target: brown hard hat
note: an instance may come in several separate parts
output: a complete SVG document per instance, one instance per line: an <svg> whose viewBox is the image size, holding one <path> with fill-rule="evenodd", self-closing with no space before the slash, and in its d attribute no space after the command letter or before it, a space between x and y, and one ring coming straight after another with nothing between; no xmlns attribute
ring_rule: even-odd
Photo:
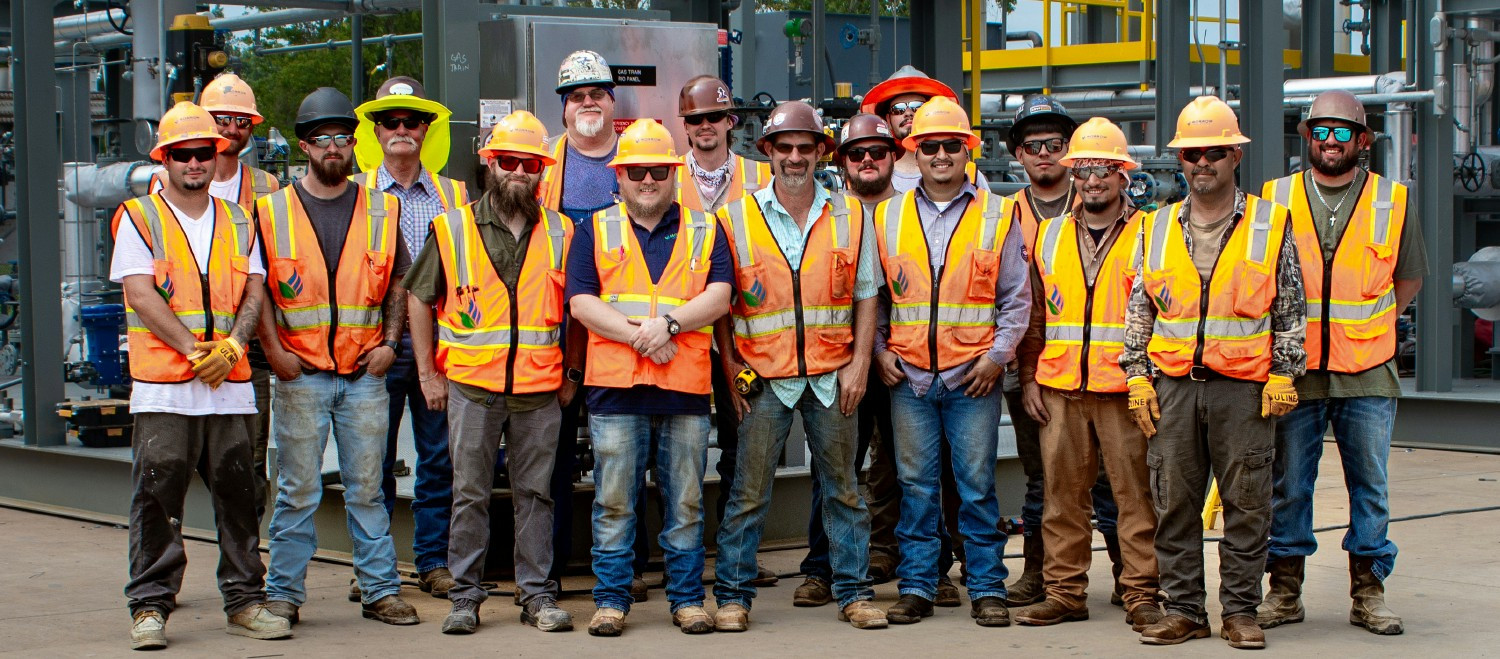
<svg viewBox="0 0 1500 659"><path fill-rule="evenodd" d="M732 110L734 106L728 86L721 80L712 76L702 75L689 80L682 88L679 95L679 116L685 116Z"/></svg>
<svg viewBox="0 0 1500 659"><path fill-rule="evenodd" d="M876 139L888 142L894 149L893 159L898 159L904 156L905 150L895 138L891 129L887 122L876 115L868 113L860 113L851 118L843 127L839 145L836 150L836 154L842 157L850 145L861 140Z"/></svg>
<svg viewBox="0 0 1500 659"><path fill-rule="evenodd" d="M1317 95L1309 109L1308 117L1297 125L1298 133L1306 135L1308 131L1308 122L1320 119L1330 119L1339 120L1355 124L1368 131L1364 106L1352 93L1344 90L1330 90Z"/></svg>
<svg viewBox="0 0 1500 659"><path fill-rule="evenodd" d="M757 141L757 146L763 154L769 155L771 140L775 134L790 132L807 132L818 136L829 151L836 147L833 137L825 132L822 120L815 109L808 104L800 101L788 101L780 104L775 108L765 122L762 135Z"/></svg>

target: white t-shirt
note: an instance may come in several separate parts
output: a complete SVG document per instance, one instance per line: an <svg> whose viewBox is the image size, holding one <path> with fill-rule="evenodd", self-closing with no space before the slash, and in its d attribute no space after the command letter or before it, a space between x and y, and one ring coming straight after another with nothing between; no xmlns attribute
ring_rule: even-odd
<svg viewBox="0 0 1500 659"><path fill-rule="evenodd" d="M235 175L227 181L212 181L210 185L210 194L215 197L234 203L238 203L242 169L236 165L235 170Z"/></svg>
<svg viewBox="0 0 1500 659"><path fill-rule="evenodd" d="M189 415L228 414L256 414L254 389L250 383L225 382L213 390L200 380L195 379L185 383L167 384L137 382L133 384L130 402L131 413L153 412ZM117 234L110 272L110 280L120 284L130 275L154 275L153 254L131 221L123 221ZM192 217L171 203L166 202L183 229L201 272L206 270L213 232L213 204L202 216ZM249 265L249 274L265 275L258 243L252 243Z"/></svg>

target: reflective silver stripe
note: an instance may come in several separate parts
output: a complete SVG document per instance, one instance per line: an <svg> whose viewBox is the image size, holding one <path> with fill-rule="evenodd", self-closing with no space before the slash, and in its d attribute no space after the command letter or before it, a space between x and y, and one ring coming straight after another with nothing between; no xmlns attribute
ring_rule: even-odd
<svg viewBox="0 0 1500 659"><path fill-rule="evenodd" d="M331 321L328 305L317 305L310 307L291 309L283 309L278 306L274 307L277 313L277 323L286 329L294 331L329 325Z"/></svg>
<svg viewBox="0 0 1500 659"><path fill-rule="evenodd" d="M736 335L747 338L751 338L786 331L796 331L796 319L794 310L787 310L746 317L738 316L734 317ZM836 327L849 326L852 322L852 307L803 307L803 327Z"/></svg>
<svg viewBox="0 0 1500 659"><path fill-rule="evenodd" d="M1390 311L1395 306L1396 300L1393 287L1375 299L1359 303L1331 301L1329 305L1329 321L1336 323L1359 323L1378 317ZM1309 313L1309 323L1313 320Z"/></svg>
<svg viewBox="0 0 1500 659"><path fill-rule="evenodd" d="M151 248L154 260L167 260L163 238L163 228L159 208L150 196L132 200L134 207L138 209L150 235Z"/></svg>
<svg viewBox="0 0 1500 659"><path fill-rule="evenodd" d="M367 191L368 247L369 251L383 252L386 244L386 218L388 214L387 203L387 195L370 187Z"/></svg>
<svg viewBox="0 0 1500 659"><path fill-rule="evenodd" d="M845 248L849 246L851 229L848 206L842 194L834 194L830 201L831 207L832 229L834 233L833 248Z"/></svg>
<svg viewBox="0 0 1500 659"><path fill-rule="evenodd" d="M248 257L251 248L254 232L250 225L251 221L243 207L237 204L220 200L229 217L235 240L235 246L237 250L236 256L243 256Z"/></svg>
<svg viewBox="0 0 1500 659"><path fill-rule="evenodd" d="M984 205L980 234L981 235L976 247L990 251L998 251L1000 247L1000 241L1003 237L998 235L999 226L1002 216L1004 198L986 191L980 191L981 200Z"/></svg>
<svg viewBox="0 0 1500 659"><path fill-rule="evenodd" d="M1116 345L1123 346L1125 335L1125 326L1121 324L1105 324L1093 323L1090 329L1089 341L1091 345Z"/></svg>
<svg viewBox="0 0 1500 659"><path fill-rule="evenodd" d="M381 322L381 309L376 307L350 306L338 305L338 317L340 327L356 327L369 328L378 327Z"/></svg>
<svg viewBox="0 0 1500 659"><path fill-rule="evenodd" d="M1037 262L1043 269L1043 274L1050 274L1056 272L1057 251L1064 226L1071 222L1071 212L1059 217L1045 220L1041 229L1040 246L1037 257Z"/></svg>
<svg viewBox="0 0 1500 659"><path fill-rule="evenodd" d="M1254 202L1255 212L1249 227L1250 235L1247 246L1246 261L1264 264L1269 262L1269 235L1272 229L1271 216L1276 206L1264 201Z"/></svg>
<svg viewBox="0 0 1500 659"><path fill-rule="evenodd" d="M174 312L178 321L192 333L201 333L207 329L207 315L197 311L182 311ZM126 325L133 331L141 331L150 332L150 330L140 318L133 309L126 309Z"/></svg>
<svg viewBox="0 0 1500 659"><path fill-rule="evenodd" d="M622 205L616 204L605 209L597 222L598 232L603 242L604 251L613 251L617 249L625 249L628 244L628 220L622 215ZM618 237L612 236L612 228Z"/></svg>
<svg viewBox="0 0 1500 659"><path fill-rule="evenodd" d="M512 340L512 331L509 327L472 331L460 331L445 324L439 326L438 337L440 342L469 348L509 348ZM523 329L516 335L519 340L518 347L531 348L555 346L559 344L560 329L542 330Z"/></svg>
<svg viewBox="0 0 1500 659"><path fill-rule="evenodd" d="M1306 303L1306 319L1307 323L1311 323L1320 322L1324 320L1322 313L1322 300L1318 299L1308 299Z"/></svg>
<svg viewBox="0 0 1500 659"><path fill-rule="evenodd" d="M473 281L468 255L467 242L468 237L467 228L474 222L471 207L465 206L455 211L451 211L441 215L442 221L446 225L453 249L454 266L457 276L457 287L461 289L467 288Z"/></svg>
<svg viewBox="0 0 1500 659"><path fill-rule="evenodd" d="M1238 319L1211 317L1206 320L1204 330L1204 338L1216 340L1241 340L1255 338L1270 332L1270 316L1267 314L1255 319ZM1162 316L1158 316L1154 326L1155 334L1166 338L1189 339L1196 337L1197 319L1183 319L1165 320Z"/></svg>
<svg viewBox="0 0 1500 659"><path fill-rule="evenodd" d="M351 176L351 180L358 186L361 187L374 188L375 184L375 179L373 176L373 172L360 172Z"/></svg>
<svg viewBox="0 0 1500 659"><path fill-rule="evenodd" d="M1274 180L1271 182L1272 188L1272 198L1275 203L1285 206L1290 207L1292 191L1295 181L1302 175L1299 173L1292 176Z"/></svg>
<svg viewBox="0 0 1500 659"><path fill-rule="evenodd" d="M260 170L246 167L251 176L253 183L252 189L256 199L273 193L272 184L273 178L270 173Z"/></svg>
<svg viewBox="0 0 1500 659"><path fill-rule="evenodd" d="M1178 202L1157 211L1152 224L1152 233L1150 237L1150 252L1147 256L1147 268L1156 271L1164 269L1166 244L1171 226L1179 222L1179 215L1182 204Z"/></svg>
<svg viewBox="0 0 1500 659"><path fill-rule="evenodd" d="M233 328L238 316L234 313L228 313L215 311L213 314L216 331L227 334Z"/></svg>
<svg viewBox="0 0 1500 659"><path fill-rule="evenodd" d="M735 243L736 255L740 262L741 267L753 265L755 261L754 257L753 246L750 239L748 225L744 209L745 205L752 203L754 196L747 195L740 200L727 204L724 208L730 220L730 225Z"/></svg>
<svg viewBox="0 0 1500 659"><path fill-rule="evenodd" d="M563 217L557 212L543 207L542 219L545 225L549 247L550 265L552 270L561 270L564 266L564 256L566 233L566 227Z"/></svg>
<svg viewBox="0 0 1500 659"><path fill-rule="evenodd" d="M894 197L883 202L884 210L886 248L889 257L896 257L899 253L900 234L902 219L905 214L904 210L908 203L914 204L914 192L909 191L900 197Z"/></svg>
<svg viewBox="0 0 1500 659"><path fill-rule="evenodd" d="M1377 179L1377 186L1374 194L1371 236L1370 241L1375 244L1386 245L1390 243L1389 229L1392 213L1394 209L1394 187L1391 179L1371 174Z"/></svg>
<svg viewBox="0 0 1500 659"><path fill-rule="evenodd" d="M1167 319L1158 313L1152 330L1154 335L1174 339L1190 339L1196 337L1197 319Z"/></svg>
<svg viewBox="0 0 1500 659"><path fill-rule="evenodd" d="M1084 332L1082 324L1076 323L1048 323L1045 332L1047 343L1065 343L1082 345L1084 341ZM1108 345L1123 346L1125 330L1123 325L1101 325L1095 324L1090 327L1088 342L1091 346Z"/></svg>
<svg viewBox="0 0 1500 659"><path fill-rule="evenodd" d="M453 209L458 200L457 186L454 180L435 175L433 176L442 207L446 211Z"/></svg>
<svg viewBox="0 0 1500 659"><path fill-rule="evenodd" d="M698 211L689 211L688 216L687 228L690 247L689 262L691 270L699 270L700 256L703 261L707 261L707 255L703 253L705 241L708 237L709 222L705 214Z"/></svg>
<svg viewBox="0 0 1500 659"><path fill-rule="evenodd" d="M996 308L992 305L959 305L939 304L936 322L940 325L983 325L993 323L997 314ZM891 317L892 324L926 324L931 318L931 304L925 303L903 304L892 305Z"/></svg>
<svg viewBox="0 0 1500 659"><path fill-rule="evenodd" d="M1047 323L1045 330L1045 338L1048 343L1068 343L1081 345L1084 338L1083 326L1078 324Z"/></svg>
<svg viewBox="0 0 1500 659"><path fill-rule="evenodd" d="M274 256L282 258L296 258L293 246L292 232L288 198L293 192L290 187L268 197L268 205L270 210L272 230L274 236L275 252Z"/></svg>

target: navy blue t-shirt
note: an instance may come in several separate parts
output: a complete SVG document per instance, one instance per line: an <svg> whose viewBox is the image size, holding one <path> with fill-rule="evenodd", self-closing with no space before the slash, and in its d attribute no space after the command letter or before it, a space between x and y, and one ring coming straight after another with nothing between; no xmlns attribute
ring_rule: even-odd
<svg viewBox="0 0 1500 659"><path fill-rule="evenodd" d="M709 414L711 396L671 391L652 386L641 385L627 389L600 387L586 387L586 404L591 414L627 414L652 415ZM590 219L577 224L566 267L567 279L565 298L569 300L578 294L600 295L600 282L594 255L594 222ZM680 205L673 203L654 229L649 231L632 220L631 226L642 249L644 260L653 282L658 281L672 255L680 224ZM722 230L715 232L707 283L733 283L733 263L727 238Z"/></svg>

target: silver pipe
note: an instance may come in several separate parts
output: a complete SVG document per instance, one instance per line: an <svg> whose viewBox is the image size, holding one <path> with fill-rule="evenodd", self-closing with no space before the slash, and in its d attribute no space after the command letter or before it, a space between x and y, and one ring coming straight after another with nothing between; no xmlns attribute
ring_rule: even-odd
<svg viewBox="0 0 1500 659"><path fill-rule="evenodd" d="M1404 71L1394 71L1388 73L1372 75L1344 76L1287 80L1282 87L1287 95L1315 95L1324 91L1335 90L1342 90L1357 94L1400 92L1406 85L1406 75Z"/></svg>
<svg viewBox="0 0 1500 659"><path fill-rule="evenodd" d="M325 42L294 45L257 50L257 54L262 55L284 54L314 50L330 50L352 46L352 40L330 40ZM421 40L423 36L420 32L398 35L387 35L379 37L366 37L361 40L363 45L377 45Z"/></svg>
<svg viewBox="0 0 1500 659"><path fill-rule="evenodd" d="M880 19L881 15L880 3L872 0L870 4L870 31L871 35L869 47L871 67L870 65L869 82L872 87L876 85L884 79L879 72L878 59L881 37Z"/></svg>
<svg viewBox="0 0 1500 659"><path fill-rule="evenodd" d="M1414 124L1414 112L1412 106L1406 103L1393 103L1388 105L1385 115L1385 132L1391 137L1381 145L1384 150L1384 167L1381 174L1395 181L1407 184L1411 182L1413 174L1413 151L1410 147Z"/></svg>
<svg viewBox="0 0 1500 659"><path fill-rule="evenodd" d="M54 38L70 40L83 39L96 35L116 32L111 22L112 17L115 25L123 25L128 13L122 8L113 8L106 10L96 11L60 17L54 20Z"/></svg>
<svg viewBox="0 0 1500 659"><path fill-rule="evenodd" d="M1482 110L1491 100L1495 79L1495 41L1488 39L1483 39L1473 42L1471 78L1471 118L1469 122L1474 143L1481 146L1487 145L1493 141L1489 129L1489 115ZM1477 32L1488 34L1495 34L1490 31L1494 21L1486 19L1468 19L1468 26L1471 36Z"/></svg>
<svg viewBox="0 0 1500 659"><path fill-rule="evenodd" d="M251 12L236 16L220 18L210 17L210 23L215 29L233 32L303 22L340 19L348 15L348 11L322 9L296 8L257 13ZM359 6L357 11L366 13L392 11L405 11L418 7L421 0L359 0L345 4ZM87 39L87 44L96 50L105 50L133 43L131 37L112 32ZM146 4L140 0L134 0L132 4L133 14L132 24L137 26L146 24L134 10L135 6ZM57 41L55 48L59 54L67 54L72 41ZM8 48L0 48L0 57L8 56L10 52ZM283 6L287 3L275 3Z"/></svg>

